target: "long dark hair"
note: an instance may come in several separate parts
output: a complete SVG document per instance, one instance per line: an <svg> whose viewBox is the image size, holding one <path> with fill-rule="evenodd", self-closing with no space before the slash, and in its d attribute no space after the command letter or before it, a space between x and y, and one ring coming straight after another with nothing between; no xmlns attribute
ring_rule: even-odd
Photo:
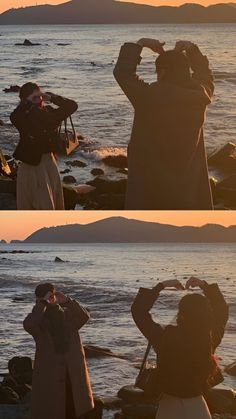
<svg viewBox="0 0 236 419"><path fill-rule="evenodd" d="M214 355L212 337L212 325L213 327L212 318L212 308L207 298L203 295L194 293L186 295L182 298L179 304L179 309L177 317L177 324L183 335L189 349L188 356L189 362L193 369L197 370L197 374L202 385L211 386L211 384L217 371L217 362Z"/></svg>
<svg viewBox="0 0 236 419"><path fill-rule="evenodd" d="M191 73L190 68L189 61L187 57L184 53L173 50L168 50L160 54L156 60L156 70L158 74L162 69L164 72L161 80L179 85L184 85L190 82L191 78Z"/></svg>

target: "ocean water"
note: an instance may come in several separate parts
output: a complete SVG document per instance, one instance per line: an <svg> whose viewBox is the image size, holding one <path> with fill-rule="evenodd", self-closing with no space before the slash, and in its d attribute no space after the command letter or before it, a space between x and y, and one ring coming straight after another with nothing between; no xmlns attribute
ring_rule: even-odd
<svg viewBox="0 0 236 419"><path fill-rule="evenodd" d="M107 155L125 153L131 130L133 115L133 109L113 78L113 67L118 55L120 46L126 41L136 41L141 37L154 37L166 42L166 48L172 48L176 40L185 39L196 42L210 60L215 77L216 87L214 100L208 111L205 130L207 150L211 151L227 142L235 140L236 126L236 66L236 47L235 42L236 24L193 24L177 25L99 25L25 26L1 26L0 31L0 90L12 84L21 85L28 81L36 81L45 89L75 99L80 107L74 117L75 127L85 136L85 142L75 154L73 158L81 158L89 164L87 169L74 170L78 184L88 180L89 170L94 165L100 165L102 157ZM0 103L0 117L7 125L1 128L0 145L7 154L12 152L19 137L9 122L9 115L18 103L17 94L3 94ZM142 63L139 69L139 74L149 81L154 81L156 77L154 64L155 56L152 52L144 50ZM15 46L15 44L23 42L25 38L43 45L31 47ZM63 159L59 167L65 168ZM58 46L61 43L69 45Z"/></svg>
<svg viewBox="0 0 236 419"><path fill-rule="evenodd" d="M185 282L184 278L194 274L212 283L217 281L230 307L230 317L224 338L217 352L222 368L235 360L236 332L236 281L235 244L132 244L34 245L22 244L6 245L0 244L0 370L5 370L9 359L16 355L25 355L34 356L34 341L23 329L22 321L31 310L34 303L34 288L41 281L53 281L59 290L79 300L91 313L91 321L80 331L84 343L107 348L125 357L125 359L105 358L88 360L94 392L101 396L114 396L121 386L134 383L147 342L136 327L131 317L130 308L139 286L152 287L159 280L177 278ZM153 309L153 317L163 324L174 323L178 303L184 292L167 290L162 292L160 297ZM236 387L235 379L225 374L225 386ZM3 254L5 251L18 250L32 251L33 253ZM60 264L53 262L57 255L66 262ZM16 297L23 301L13 302ZM154 354L151 354L150 361L154 360Z"/></svg>

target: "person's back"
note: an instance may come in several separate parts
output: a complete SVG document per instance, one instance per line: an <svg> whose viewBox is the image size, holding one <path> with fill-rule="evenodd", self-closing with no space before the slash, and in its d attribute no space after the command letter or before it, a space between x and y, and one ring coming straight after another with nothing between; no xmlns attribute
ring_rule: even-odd
<svg viewBox="0 0 236 419"><path fill-rule="evenodd" d="M156 394L162 394L158 412L157 419L165 419L172 416L178 419L189 419L191 410L194 419L203 419L211 418L203 396L209 388L222 381L222 376L214 355L215 350L221 341L228 318L228 308L217 284L209 285L205 282L193 277L186 283L186 289L197 286L201 288L205 295L191 293L183 297L180 301L176 325L163 326L153 320L150 311L163 288L174 286L178 289L185 289L180 282L176 280L164 281L152 289L141 288L132 305L132 314L136 325L152 346L157 354L157 361Z"/></svg>
<svg viewBox="0 0 236 419"><path fill-rule="evenodd" d="M163 52L156 61L157 71L159 66L159 74L166 67L172 68L172 73L158 77L158 82L149 84L138 78L135 72L140 59L139 55L142 48L136 44L125 44L122 48L114 73L115 77L134 107L135 111L134 123L130 142L128 148L128 186L126 200L126 209L212 209L212 202L202 128L204 123L206 107L211 101L211 96L213 92L212 75L208 67L208 61L200 52L197 47L193 48L191 60L196 71L194 77L190 77L190 69L185 79L181 80L174 79L176 69L172 67L183 54L172 51ZM202 81L197 79L201 72ZM202 79L206 78L206 85ZM185 66L184 62L179 65Z"/></svg>

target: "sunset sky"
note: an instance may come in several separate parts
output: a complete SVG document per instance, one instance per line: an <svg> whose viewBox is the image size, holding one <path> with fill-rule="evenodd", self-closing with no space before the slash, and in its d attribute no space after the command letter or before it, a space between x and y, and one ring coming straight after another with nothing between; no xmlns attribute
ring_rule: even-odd
<svg viewBox="0 0 236 419"><path fill-rule="evenodd" d="M122 212L96 211L92 211L82 212L78 211L70 212L50 212L46 211L36 212L19 212L1 211L0 218L0 238L9 241L13 239L24 239L33 232L40 228L45 227L77 223L81 224L85 224L109 217L114 216L120 216ZM128 218L162 223L176 225L190 225L197 226L209 223L214 224L221 224L225 226L236 225L236 211L218 211L214 212L204 211L187 212L149 211L145 212L133 211L123 211L121 216Z"/></svg>
<svg viewBox="0 0 236 419"><path fill-rule="evenodd" d="M43 4L57 4L64 3L68 0L13 0L0 0L0 12L2 12L9 9L14 7L14 8L26 6L30 6L38 4L38 5ZM136 3L155 5L155 6L162 5L179 5L188 2L193 2L205 5L217 3L221 2L222 3L225 1L214 0L210 1L204 0L197 0L193 1L177 0L134 0L136 1L129 0ZM121 0L119 1L123 1L125 0Z"/></svg>

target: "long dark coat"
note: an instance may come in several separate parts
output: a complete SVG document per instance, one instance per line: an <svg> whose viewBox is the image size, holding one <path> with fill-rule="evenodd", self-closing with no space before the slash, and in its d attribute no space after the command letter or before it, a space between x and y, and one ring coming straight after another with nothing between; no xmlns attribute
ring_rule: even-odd
<svg viewBox="0 0 236 419"><path fill-rule="evenodd" d="M141 60L140 54L142 49L138 44L127 43L122 46L118 60L114 70L114 76L133 106L135 111L134 120L131 138L128 148L128 182L126 198L126 210L207 210L213 208L208 172L203 133L206 108L210 103L214 88L212 74L206 57L202 55L198 48L194 47L189 55L190 64L194 72L191 81L184 87L162 81L149 84L140 79L136 74L137 66Z"/></svg>
<svg viewBox="0 0 236 419"><path fill-rule="evenodd" d="M46 308L41 302L36 303L32 311L24 321L24 327L26 331L32 335L36 343L36 349L35 362L33 374L32 397L32 414L31 419L65 419L66 403L66 381L67 371L70 379L75 408L76 418L93 409L94 405L89 375L87 368L85 355L82 343L78 331L89 319L89 314L77 301L73 300L63 305L66 318L70 332L70 347L69 352L64 355L56 354L54 348L53 341L48 328L47 320L44 315Z"/></svg>

